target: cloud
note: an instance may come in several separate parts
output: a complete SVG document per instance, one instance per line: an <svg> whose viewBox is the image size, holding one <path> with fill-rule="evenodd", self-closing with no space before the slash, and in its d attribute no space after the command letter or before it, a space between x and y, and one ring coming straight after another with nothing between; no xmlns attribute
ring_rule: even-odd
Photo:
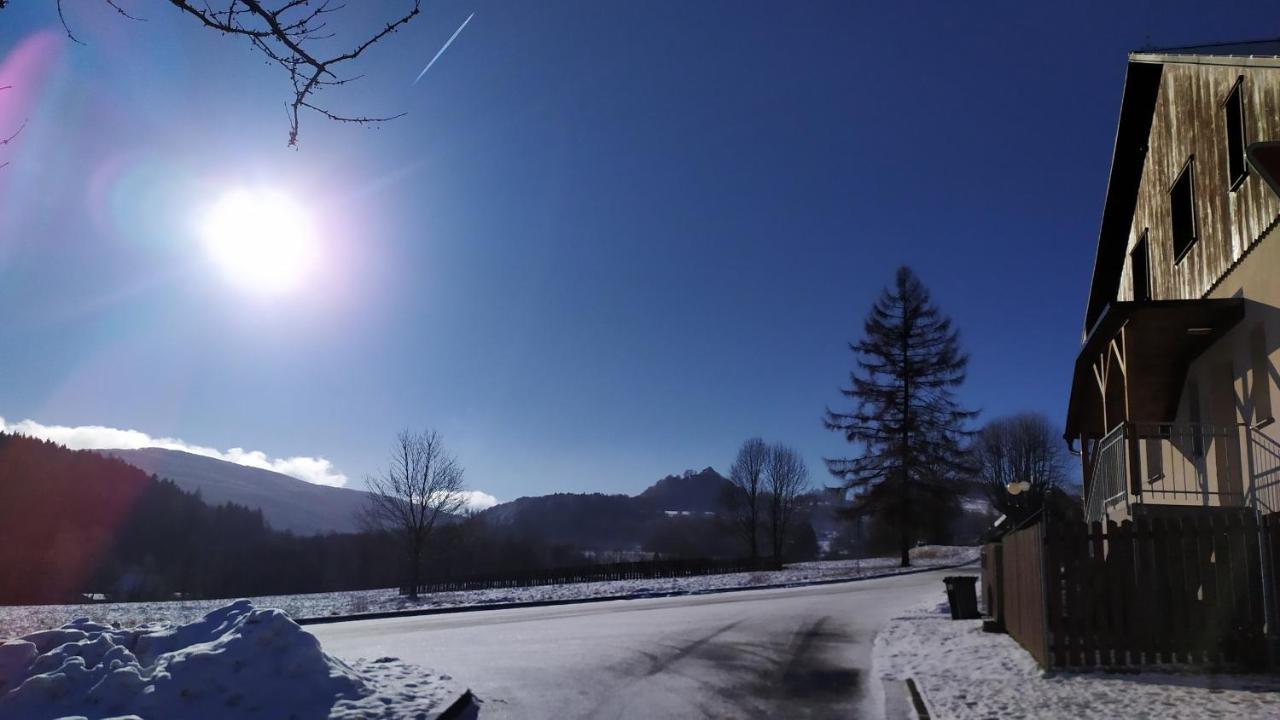
<svg viewBox="0 0 1280 720"><path fill-rule="evenodd" d="M498 502L497 498L490 494L481 491L472 490L462 492L466 496L465 505L465 509L479 511L495 506Z"/></svg>
<svg viewBox="0 0 1280 720"><path fill-rule="evenodd" d="M322 457L297 456L285 458L272 458L261 451L232 448L226 451L191 444L179 439L163 437L155 438L141 431L93 425L72 427L42 424L29 419L9 424L0 416L0 431L14 433L52 441L73 449L136 449L154 447L181 451L284 474L314 484L341 487L347 485L348 477L336 469L330 461ZM483 503L496 504L496 499L484 493L476 492L472 504Z"/></svg>

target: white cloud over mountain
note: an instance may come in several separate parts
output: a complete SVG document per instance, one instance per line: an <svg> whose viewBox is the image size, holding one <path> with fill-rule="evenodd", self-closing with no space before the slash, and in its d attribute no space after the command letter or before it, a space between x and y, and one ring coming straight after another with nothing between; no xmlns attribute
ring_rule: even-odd
<svg viewBox="0 0 1280 720"><path fill-rule="evenodd" d="M261 451L238 448L223 450L191 444L179 439L164 437L153 437L141 431L93 425L73 427L43 424L30 419L9 424L0 416L0 431L15 433L52 441L73 449L137 449L153 447L182 451L247 466L278 472L314 484L341 487L347 485L348 477L336 469L330 461L322 457L297 456L285 458L273 458ZM480 501L494 498L483 493L473 493L484 497Z"/></svg>
<svg viewBox="0 0 1280 720"><path fill-rule="evenodd" d="M495 496L481 491L470 490L463 493L466 497L465 504L466 508L477 511L483 510L498 504L498 500Z"/></svg>

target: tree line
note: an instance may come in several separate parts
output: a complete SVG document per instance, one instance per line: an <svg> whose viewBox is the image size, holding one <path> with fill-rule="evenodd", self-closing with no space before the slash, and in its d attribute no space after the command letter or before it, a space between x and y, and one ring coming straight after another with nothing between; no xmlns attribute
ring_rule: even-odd
<svg viewBox="0 0 1280 720"><path fill-rule="evenodd" d="M383 472L365 479L371 497L362 532L301 537L272 529L259 511L232 504L210 506L198 495L111 458L16 435L0 434L0 599L4 603L74 601L87 592L118 599L201 598L418 586L424 579L515 572L618 559L582 542L583 532L594 529L604 548L618 550L623 540L654 557L810 559L819 553L810 517L823 494L810 488L807 466L795 448L751 437L737 452L717 510L669 516L628 496L550 496L522 499L536 511L505 518L464 513L464 471L435 431L401 432ZM1047 418L1031 413L996 419L977 432L968 428L976 413L960 406L954 394L964 379L968 358L960 349L958 333L911 270L903 267L869 312L862 339L850 345L857 362L843 393L853 408L825 411L824 425L842 434L859 452L852 457L826 459L827 470L839 480L847 529L844 550L864 551L889 535L905 566L917 541L954 542L963 500L976 485L1013 528L1047 511L1069 516L1079 508L1060 488L1067 476L1063 448Z"/></svg>
<svg viewBox="0 0 1280 720"><path fill-rule="evenodd" d="M114 458L19 435L0 433L0 604L79 603L87 594L117 601L213 598L401 587L415 574L420 581L478 574L506 574L643 557L680 558L735 558L741 554L717 514L665 515L645 498L597 495L531 497L530 511L507 516L460 512L461 473L456 461L446 454L440 436L430 433L403 433L398 443L400 462L391 462L384 474L405 488L399 503L392 490L371 506L362 532L302 536L273 529L258 510L232 504L211 505L200 496ZM817 554L816 539L807 524L794 535L787 552L805 560ZM625 545L636 551L625 556L607 549Z"/></svg>

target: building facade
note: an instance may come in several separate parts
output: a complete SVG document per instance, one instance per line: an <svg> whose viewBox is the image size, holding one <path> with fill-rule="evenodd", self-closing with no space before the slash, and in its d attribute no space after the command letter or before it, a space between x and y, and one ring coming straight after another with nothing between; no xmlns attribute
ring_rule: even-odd
<svg viewBox="0 0 1280 720"><path fill-rule="evenodd" d="M1272 418L1280 406L1280 237L1280 199L1249 153L1257 144L1280 140L1280 40L1131 53L1088 303L1081 349L1075 365L1066 428L1067 439L1082 457L1086 519L1118 521L1141 514L1168 514L1238 508L1280 512L1280 438Z"/></svg>

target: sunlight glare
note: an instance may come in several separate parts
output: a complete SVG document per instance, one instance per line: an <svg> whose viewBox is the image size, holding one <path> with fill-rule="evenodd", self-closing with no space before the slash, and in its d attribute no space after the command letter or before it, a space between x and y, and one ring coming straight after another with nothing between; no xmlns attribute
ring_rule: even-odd
<svg viewBox="0 0 1280 720"><path fill-rule="evenodd" d="M277 190L237 188L222 196L209 210L202 224L202 234L205 246L211 257L232 282L251 291L267 294L278 294L294 290L307 278L317 258L317 240L313 223L304 208L289 196Z"/></svg>

